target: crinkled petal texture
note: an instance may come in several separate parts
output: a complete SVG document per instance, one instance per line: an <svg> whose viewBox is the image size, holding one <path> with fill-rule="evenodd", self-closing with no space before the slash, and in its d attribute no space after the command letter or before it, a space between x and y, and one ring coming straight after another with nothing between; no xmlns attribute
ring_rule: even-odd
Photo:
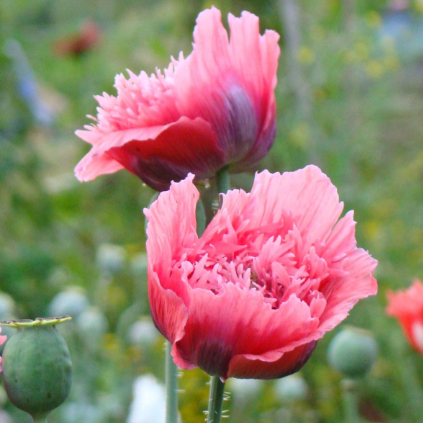
<svg viewBox="0 0 423 423"><path fill-rule="evenodd" d="M295 372L307 361L319 338L342 321L359 299L376 294L377 286L373 273L377 263L367 252L356 247L354 223L351 212L339 220L343 205L339 200L336 189L325 175L314 165L293 173L273 174L265 171L256 175L252 191L233 190L224 195L221 207L200 239L196 232L195 207L199 196L191 175L179 183L173 183L169 191L161 193L156 202L145 212L148 219L149 296L154 321L159 330L173 345L172 353L176 364L186 369L198 366L210 374L225 378L278 378Z"/></svg>
<svg viewBox="0 0 423 423"><path fill-rule="evenodd" d="M102 174L112 173L125 168L140 177L145 183L158 190L168 189L171 181L180 181L191 171L199 179L211 177L223 166L231 164L234 171L240 171L250 168L266 155L273 143L275 135L275 117L276 109L274 91L276 84L276 73L279 54L278 34L273 31L266 31L264 35L260 35L258 17L244 11L239 19L229 14L230 40L221 20L221 12L214 7L199 14L194 32L193 51L185 60L181 54L178 61L174 59L164 73L158 72L149 78L143 71L139 76L129 72L129 79L120 74L116 78L117 97L106 95L95 97L100 105L95 124L75 133L93 147L76 168L76 176L83 181L91 180Z"/></svg>
<svg viewBox="0 0 423 423"><path fill-rule="evenodd" d="M388 301L388 305L386 310L389 315L396 317L399 321L410 343L414 349L423 354L423 285L421 281L417 279L415 279L411 287L403 291L393 292L391 291L387 293Z"/></svg>

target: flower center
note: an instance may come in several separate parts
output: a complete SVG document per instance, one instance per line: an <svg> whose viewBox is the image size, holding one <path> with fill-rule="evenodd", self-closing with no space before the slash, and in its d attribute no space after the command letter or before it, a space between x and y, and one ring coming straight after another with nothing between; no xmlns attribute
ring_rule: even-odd
<svg viewBox="0 0 423 423"><path fill-rule="evenodd" d="M231 283L244 290L257 290L262 293L264 302L271 304L272 308L276 309L293 294L310 305L316 299L321 299L323 295L319 290L321 283L329 274L326 262L316 254L314 247L302 258L295 254L293 243L282 243L279 236L276 240L272 238L268 239L259 250L245 248L236 253L218 255L214 256L207 254L195 257L192 261L184 261L184 271L187 282L194 288L207 289L216 294L222 293L226 288L227 284Z"/></svg>

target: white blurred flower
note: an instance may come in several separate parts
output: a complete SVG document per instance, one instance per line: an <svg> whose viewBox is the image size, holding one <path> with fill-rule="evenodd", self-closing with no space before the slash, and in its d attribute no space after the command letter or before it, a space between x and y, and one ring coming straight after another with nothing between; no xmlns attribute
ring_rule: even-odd
<svg viewBox="0 0 423 423"><path fill-rule="evenodd" d="M71 316L75 318L83 312L89 307L89 302L84 292L84 290L78 287L72 287L56 295L51 302L49 306L49 314L56 317L61 316L67 315Z"/></svg>
<svg viewBox="0 0 423 423"><path fill-rule="evenodd" d="M160 336L158 331L155 327L150 317L144 317L131 325L128 331L128 337L131 343L143 347L148 347L152 345L158 338Z"/></svg>
<svg viewBox="0 0 423 423"><path fill-rule="evenodd" d="M0 423L13 423L11 418L9 414L5 411L4 410L0 410Z"/></svg>
<svg viewBox="0 0 423 423"><path fill-rule="evenodd" d="M130 266L131 267L131 271L134 277L143 277L147 280L147 266L148 264L147 257L146 253L139 253L132 258Z"/></svg>
<svg viewBox="0 0 423 423"><path fill-rule="evenodd" d="M78 423L82 422L97 423L101 423L101 410L93 405L85 403L71 402L64 404L61 408L61 414L63 423Z"/></svg>
<svg viewBox="0 0 423 423"><path fill-rule="evenodd" d="M303 378L299 374L294 374L280 379L275 382L274 387L275 395L280 399L286 401L305 400L308 394L308 388L307 384Z"/></svg>
<svg viewBox="0 0 423 423"><path fill-rule="evenodd" d="M165 387L152 375L148 374L138 377L135 381L133 387L133 401L130 407L127 423L165 423Z"/></svg>
<svg viewBox="0 0 423 423"><path fill-rule="evenodd" d="M244 398L250 398L254 397L262 390L263 386L263 381L256 379L243 379L229 378L229 389L234 393L235 397Z"/></svg>
<svg viewBox="0 0 423 423"><path fill-rule="evenodd" d="M15 316L15 303L11 296L5 293L1 292L0 293L0 320L10 320L14 318Z"/></svg>
<svg viewBox="0 0 423 423"><path fill-rule="evenodd" d="M76 321L78 328L79 333L83 336L91 343L97 344L100 340L103 335L107 332L108 326L108 322L104 314L96 307L91 307L82 312L77 318Z"/></svg>
<svg viewBox="0 0 423 423"><path fill-rule="evenodd" d="M120 246L116 245L108 244L102 244L98 249L96 258L98 266L100 267L101 271L105 273L114 274L122 271L125 265L126 257L126 252L124 248Z"/></svg>

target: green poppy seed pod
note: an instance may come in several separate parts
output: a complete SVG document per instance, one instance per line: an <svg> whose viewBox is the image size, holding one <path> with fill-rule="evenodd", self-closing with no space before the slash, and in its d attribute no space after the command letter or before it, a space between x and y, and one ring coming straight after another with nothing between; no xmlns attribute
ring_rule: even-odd
<svg viewBox="0 0 423 423"><path fill-rule="evenodd" d="M1 325L15 328L19 331L9 339L4 350L2 359L3 369L2 375L3 383L10 401L18 408L28 413L37 421L47 416L49 412L63 403L70 392L72 377L72 366L68 348L63 338L56 329L55 325L70 320L70 316L60 318L52 318L1 322Z"/></svg>
<svg viewBox="0 0 423 423"><path fill-rule="evenodd" d="M377 357L377 345L371 333L361 329L350 327L338 333L332 340L329 346L328 353L328 361L331 366L345 375L350 378L356 378L363 377L372 367Z"/></svg>

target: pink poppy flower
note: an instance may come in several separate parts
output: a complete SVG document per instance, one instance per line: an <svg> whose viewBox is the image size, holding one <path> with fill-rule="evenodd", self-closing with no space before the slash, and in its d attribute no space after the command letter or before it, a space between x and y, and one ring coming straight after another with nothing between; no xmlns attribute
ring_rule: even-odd
<svg viewBox="0 0 423 423"><path fill-rule="evenodd" d="M279 54L278 33L268 30L260 37L258 17L245 11L239 19L229 14L230 40L221 20L221 12L214 7L199 14L194 32L193 51L185 60L181 53L178 61L174 59L166 70L150 77L144 72L137 76L130 71L128 80L122 74L116 76L115 86L118 92L117 98L106 94L95 97L99 104L96 124L76 132L79 137L94 146L76 167L76 176L82 181L91 180L102 174L112 173L125 168L139 177L147 184L157 190L168 189L171 180L180 181L191 171L199 179L211 177L225 165L230 164L232 171L241 171L250 168L266 155L273 143L275 135L275 117L276 109L274 91L276 84L276 73Z"/></svg>
<svg viewBox="0 0 423 423"><path fill-rule="evenodd" d="M387 293L388 301L389 303L386 310L389 315L396 317L399 321L407 338L414 349L423 355L423 286L422 282L416 279L411 287L403 291L393 292L391 291Z"/></svg>
<svg viewBox="0 0 423 423"><path fill-rule="evenodd" d="M8 337L4 335L0 335L0 345L1 345L6 342L7 338ZM3 369L2 368L2 357L0 357L0 371L1 373ZM0 334L1 332L1 327L0 329Z"/></svg>
<svg viewBox="0 0 423 423"><path fill-rule="evenodd" d="M148 219L147 240L150 303L153 319L158 329L172 344L172 354L177 365L185 370L198 366L208 373L225 379L229 377L270 379L285 376L299 370L310 356L318 339L342 321L359 299L376 294L378 285L372 275L377 263L367 252L356 247L354 215L351 211L338 221L343 208L335 187L315 165L296 172L280 174L266 171L256 174L251 194L237 189L224 194L221 207L200 238L196 234L195 210L199 195L193 183L193 174L179 183L172 183L169 191L163 192L145 213Z"/></svg>

